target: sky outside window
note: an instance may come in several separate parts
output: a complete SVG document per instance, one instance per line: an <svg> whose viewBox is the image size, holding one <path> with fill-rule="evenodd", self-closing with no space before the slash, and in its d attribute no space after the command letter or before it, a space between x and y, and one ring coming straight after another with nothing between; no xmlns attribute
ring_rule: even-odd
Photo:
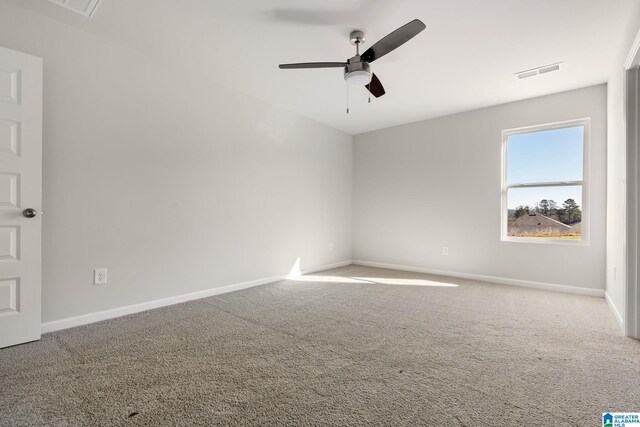
<svg viewBox="0 0 640 427"><path fill-rule="evenodd" d="M507 184L534 183L568 181L583 181L584 135L584 126L572 127L519 134L509 136L507 140ZM574 199L582 207L582 187L578 186L571 187L539 187L523 189L510 189L507 198L508 208L512 209L520 205L527 205L531 206L543 199L551 199L560 205L569 198Z"/></svg>

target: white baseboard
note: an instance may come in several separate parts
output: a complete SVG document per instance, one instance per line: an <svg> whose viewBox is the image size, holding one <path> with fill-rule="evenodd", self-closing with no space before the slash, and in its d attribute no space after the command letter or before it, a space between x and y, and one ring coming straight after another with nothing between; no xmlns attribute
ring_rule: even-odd
<svg viewBox="0 0 640 427"><path fill-rule="evenodd" d="M268 277L209 289L141 303L116 308L58 320L47 322L41 324L41 333L47 333L75 327L123 316L162 307L204 298L271 283L286 279L289 275L288 274L276 276ZM332 264L305 269L300 272L306 274L340 267L352 264L352 260L348 260Z"/></svg>
<svg viewBox="0 0 640 427"><path fill-rule="evenodd" d="M279 281L288 278L289 274L283 274L209 289L131 305L83 315L48 322L41 324L41 333L47 333L75 327L158 308L249 288ZM357 265L423 273L468 279L499 284L532 288L575 294L601 297L605 297L605 291L592 289L545 283L528 281L465 273L393 264L355 260L348 260L340 262L301 270L300 274L308 274L316 272L345 266L353 264ZM618 322L622 325L622 316L607 296L607 300Z"/></svg>
<svg viewBox="0 0 640 427"><path fill-rule="evenodd" d="M449 271L402 265L374 262L359 260L353 260L353 264L358 265L382 268L446 276L467 279L475 280L497 284L507 285L547 290L565 293L601 297L605 297L605 291L596 289L578 287L563 285L529 281L482 275Z"/></svg>
<svg viewBox="0 0 640 427"><path fill-rule="evenodd" d="M613 302L608 293L608 292L605 291L605 299L614 315L614 316L620 327L623 332L625 331L624 319L616 305Z"/></svg>

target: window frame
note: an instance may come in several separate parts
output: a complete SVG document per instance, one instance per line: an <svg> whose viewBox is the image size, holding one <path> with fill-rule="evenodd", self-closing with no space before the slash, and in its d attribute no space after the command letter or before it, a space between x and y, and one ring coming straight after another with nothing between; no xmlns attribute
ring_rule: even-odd
<svg viewBox="0 0 640 427"><path fill-rule="evenodd" d="M501 241L506 242L571 245L590 246L589 207L589 196L590 118L581 118L570 120L503 130L502 137L501 209ZM583 126L584 130L583 137L583 179L579 181L556 181L532 183L526 183L507 185L507 154L508 146L507 141L510 136L521 134L574 127ZM547 238L521 237L508 236L508 217L507 194L510 188L521 188L563 186L578 186L582 186L582 201L581 205L582 215L581 240L566 240Z"/></svg>

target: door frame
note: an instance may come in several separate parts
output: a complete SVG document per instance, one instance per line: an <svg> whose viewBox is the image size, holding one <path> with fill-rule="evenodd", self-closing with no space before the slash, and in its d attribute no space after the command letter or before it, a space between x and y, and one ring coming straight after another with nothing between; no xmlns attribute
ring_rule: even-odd
<svg viewBox="0 0 640 427"><path fill-rule="evenodd" d="M638 270L639 264L640 223L638 217L640 210L640 146L640 121L638 117L640 109L640 31L639 29L624 66L625 71L624 88L625 99L624 103L626 124L625 128L626 136L626 218L625 222L626 230L626 264L624 330L626 336L640 339L640 287Z"/></svg>

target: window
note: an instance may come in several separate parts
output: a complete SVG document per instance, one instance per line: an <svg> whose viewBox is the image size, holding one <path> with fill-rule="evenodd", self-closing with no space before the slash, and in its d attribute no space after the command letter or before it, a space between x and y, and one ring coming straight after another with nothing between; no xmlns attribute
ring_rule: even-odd
<svg viewBox="0 0 640 427"><path fill-rule="evenodd" d="M502 240L511 241L585 243L587 234L586 224L587 208L587 193L586 170L588 149L589 119L572 121L503 131L502 230Z"/></svg>

